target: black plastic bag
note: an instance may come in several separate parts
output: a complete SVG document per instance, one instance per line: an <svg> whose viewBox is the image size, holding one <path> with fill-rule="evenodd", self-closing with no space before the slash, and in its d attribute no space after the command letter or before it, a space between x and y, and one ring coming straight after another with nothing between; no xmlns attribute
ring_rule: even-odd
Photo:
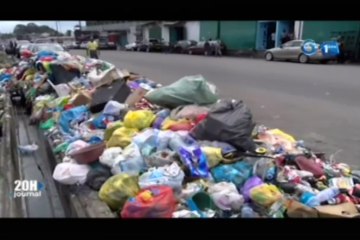
<svg viewBox="0 0 360 240"><path fill-rule="evenodd" d="M102 185L112 176L110 168L108 168L108 167L98 163L94 163L96 164L93 164L91 169L88 173L87 176L86 183L90 188L94 190L99 191Z"/></svg>
<svg viewBox="0 0 360 240"><path fill-rule="evenodd" d="M250 109L240 100L222 100L215 104L211 109L206 119L194 128L191 134L194 137L199 140L221 141L229 143L235 147L240 151L247 151L254 152L256 147L251 137L252 132L255 126L255 124L252 119L252 115Z"/></svg>

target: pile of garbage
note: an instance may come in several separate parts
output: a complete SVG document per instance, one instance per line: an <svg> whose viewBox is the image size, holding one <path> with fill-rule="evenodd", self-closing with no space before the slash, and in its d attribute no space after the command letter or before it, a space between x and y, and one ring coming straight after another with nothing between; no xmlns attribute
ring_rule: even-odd
<svg viewBox="0 0 360 240"><path fill-rule="evenodd" d="M10 80L6 80L8 92L17 94L20 88L23 93L23 104L28 110L32 124L37 124L50 141L53 151L61 160L54 169L53 178L63 185L86 185L98 193L99 198L121 218L254 218L359 217L360 189L360 171L352 170L346 163L337 163L323 154L311 151L305 144L284 131L255 124L250 110L243 101L232 99L219 99L215 86L200 75L184 77L167 86L163 86L143 76L118 69L111 64L101 60L88 59L77 56L65 57L44 55L32 60L22 61L14 68L0 70L11 74Z"/></svg>

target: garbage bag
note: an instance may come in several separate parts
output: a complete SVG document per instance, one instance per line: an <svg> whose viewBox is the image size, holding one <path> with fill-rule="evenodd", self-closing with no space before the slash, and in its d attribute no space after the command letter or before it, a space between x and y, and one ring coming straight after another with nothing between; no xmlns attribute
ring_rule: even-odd
<svg viewBox="0 0 360 240"><path fill-rule="evenodd" d="M159 150L159 151L167 149L169 147L169 143L171 139L174 135L175 134L171 131L159 131L158 135L157 144L157 150Z"/></svg>
<svg viewBox="0 0 360 240"><path fill-rule="evenodd" d="M90 168L92 169L88 172L86 182L87 185L94 190L99 191L102 185L112 176L111 173L110 168L107 167L100 164L95 165Z"/></svg>
<svg viewBox="0 0 360 240"><path fill-rule="evenodd" d="M103 114L116 116L120 116L121 111L125 109L126 107L126 105L118 102L116 101L109 101L105 106L103 112Z"/></svg>
<svg viewBox="0 0 360 240"><path fill-rule="evenodd" d="M134 198L128 200L124 206L123 210L121 212L121 217L124 218L171 218L173 213L176 208L177 202L172 189L167 186L154 186L141 190L138 195Z"/></svg>
<svg viewBox="0 0 360 240"><path fill-rule="evenodd" d="M113 116L109 115L101 114L92 121L92 124L95 128L100 129L105 129L107 128L107 124L114 121L116 119Z"/></svg>
<svg viewBox="0 0 360 240"><path fill-rule="evenodd" d="M208 163L209 168L211 168L217 166L223 159L222 153L222 149L221 148L209 147L201 147L201 149L204 153L206 156Z"/></svg>
<svg viewBox="0 0 360 240"><path fill-rule="evenodd" d="M194 177L207 178L209 175L209 171L208 162L206 156L199 147L190 148L188 147L186 148L181 148L178 153L182 162L190 171L191 176Z"/></svg>
<svg viewBox="0 0 360 240"><path fill-rule="evenodd" d="M68 145L65 153L66 155L70 155L70 154L75 152L79 150L89 146L89 145L91 145L86 142L82 140L77 140L73 142Z"/></svg>
<svg viewBox="0 0 360 240"><path fill-rule="evenodd" d="M225 100L218 102L213 106L208 115L207 118L200 123L192 130L191 135L200 140L208 140L212 141L217 140L226 142L232 145L241 151L255 151L255 145L251 137L255 124L252 119L252 115L249 108L241 101L235 100Z"/></svg>
<svg viewBox="0 0 360 240"><path fill-rule="evenodd" d="M154 147L156 147L157 143L157 140L159 131L156 129L149 128L139 133L133 138L133 142L141 149L142 148L146 145L150 145Z"/></svg>
<svg viewBox="0 0 360 240"><path fill-rule="evenodd" d="M195 105L187 105L185 106L180 106L176 108L171 111L170 118L176 120L182 119L186 119L195 120L199 115L206 114L208 113L210 109L207 107Z"/></svg>
<svg viewBox="0 0 360 240"><path fill-rule="evenodd" d="M308 158L304 156L298 155L300 156L296 156L295 161L296 165L300 168L298 169L304 170L310 172L316 177L318 178L324 175L325 173L324 169L321 164L321 163L316 162L316 160L312 158Z"/></svg>
<svg viewBox="0 0 360 240"><path fill-rule="evenodd" d="M59 124L61 128L65 133L69 133L70 131L70 127L72 123L79 122L86 120L88 117L89 111L88 113L88 108L85 106L79 106L63 112L62 113L60 117Z"/></svg>
<svg viewBox="0 0 360 240"><path fill-rule="evenodd" d="M107 148L114 147L120 147L124 148L129 145L132 141L133 135L134 137L137 133L138 132L137 129L132 128L120 127L114 131L111 137L107 143Z"/></svg>
<svg viewBox="0 0 360 240"><path fill-rule="evenodd" d="M244 199L243 196L238 193L236 186L232 183L225 182L221 182L211 186L208 190L208 192L212 198L217 207L223 210L228 211L232 210L239 211L244 203Z"/></svg>
<svg viewBox="0 0 360 240"><path fill-rule="evenodd" d="M216 182L231 182L235 184L240 189L245 182L250 176L251 174L251 165L248 164L244 162L241 165L237 164L235 168L235 164L221 165L220 165L216 167L211 170L213 178L214 178Z"/></svg>
<svg viewBox="0 0 360 240"><path fill-rule="evenodd" d="M55 180L63 184L69 185L78 184L84 184L86 181L87 175L91 168L87 165L82 165L75 163L64 162L62 163L57 164L54 170L53 175L54 180Z"/></svg>
<svg viewBox="0 0 360 240"><path fill-rule="evenodd" d="M148 110L139 110L135 111L130 111L125 115L124 120L124 126L128 128L135 128L139 130L141 130L150 127L156 117L154 113L152 111Z"/></svg>
<svg viewBox="0 0 360 240"><path fill-rule="evenodd" d="M161 151L157 151L149 156L145 158L145 163L146 161L147 166L152 167L160 167L171 164L177 160L177 154L174 152L168 149L165 149Z"/></svg>
<svg viewBox="0 0 360 240"><path fill-rule="evenodd" d="M250 196L251 200L260 205L265 207L269 207L274 203L281 198L282 198L282 195L278 188L274 185L270 184L264 184L255 187L250 190Z"/></svg>
<svg viewBox="0 0 360 240"><path fill-rule="evenodd" d="M40 129L44 130L48 130L54 127L56 123L54 119L48 119L48 120L40 125Z"/></svg>
<svg viewBox="0 0 360 240"><path fill-rule="evenodd" d="M273 159L265 158L260 158L259 160L255 162L253 169L253 175L257 176L263 180L264 181L270 181L276 178L276 173L274 160Z"/></svg>
<svg viewBox="0 0 360 240"><path fill-rule="evenodd" d="M216 102L218 98L215 92L216 88L215 86L210 84L205 80L203 76L199 75L193 76L186 76L182 78L170 85L148 92L145 96L145 98L154 104L165 107L174 108L183 105L194 104L203 105L212 104Z"/></svg>
<svg viewBox="0 0 360 240"><path fill-rule="evenodd" d="M128 198L135 197L140 190L138 184L138 176L132 176L122 173L111 177L104 183L100 189L99 194L99 198L109 206L112 210L116 211L121 210Z"/></svg>
<svg viewBox="0 0 360 240"><path fill-rule="evenodd" d="M119 128L122 127L123 127L123 122L119 121L115 121L117 122L112 122L108 124L106 128L104 133L104 137L105 141L108 141L111 137L114 131Z"/></svg>
<svg viewBox="0 0 360 240"><path fill-rule="evenodd" d="M163 167L155 168L151 168L146 172L139 177L139 184L142 189L147 187L154 186L162 185L165 186L169 186L173 188L175 192L180 193L182 189L182 184L184 177L184 173L176 162L175 162L170 165L165 166Z"/></svg>
<svg viewBox="0 0 360 240"><path fill-rule="evenodd" d="M121 155L115 159L115 162L111 170L114 175L118 174L122 172L126 173L130 175L138 175L138 174L146 169L146 166L143 158L137 145L133 143L132 143L126 147L123 151Z"/></svg>
<svg viewBox="0 0 360 240"><path fill-rule="evenodd" d="M257 177L258 176L254 176L250 178L245 182L245 183L241 191L242 195L243 195L245 200L248 201L252 198L250 198L250 193L251 189L264 183L261 178Z"/></svg>
<svg viewBox="0 0 360 240"><path fill-rule="evenodd" d="M123 151L122 148L118 147L113 147L105 149L101 156L99 158L100 163L101 163L109 167L111 167L114 165L116 157L117 157L122 154Z"/></svg>

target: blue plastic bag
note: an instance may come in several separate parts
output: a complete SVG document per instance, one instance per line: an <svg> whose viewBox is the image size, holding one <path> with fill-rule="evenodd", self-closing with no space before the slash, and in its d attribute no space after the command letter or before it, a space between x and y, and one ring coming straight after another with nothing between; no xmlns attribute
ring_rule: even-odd
<svg viewBox="0 0 360 240"><path fill-rule="evenodd" d="M199 147L198 147L191 149L181 148L179 151L180 158L183 163L189 168L192 178L193 177L207 178L209 175L209 169L207 161L206 156Z"/></svg>
<svg viewBox="0 0 360 240"><path fill-rule="evenodd" d="M249 164L245 162L238 162L238 163L227 165L221 165L216 167L212 169L212 174L216 182L230 182L234 183L237 187L239 189L242 187L246 180L250 178L252 170L252 166Z"/></svg>
<svg viewBox="0 0 360 240"><path fill-rule="evenodd" d="M107 122L111 122L115 121L115 118L113 116L109 115L102 114L96 118L92 121L92 125L93 124L95 128L100 129L106 129L107 125Z"/></svg>
<svg viewBox="0 0 360 240"><path fill-rule="evenodd" d="M89 115L88 108L85 106L79 106L63 112L60 117L59 124L62 130L66 133L71 133L70 128L72 124L87 120Z"/></svg>

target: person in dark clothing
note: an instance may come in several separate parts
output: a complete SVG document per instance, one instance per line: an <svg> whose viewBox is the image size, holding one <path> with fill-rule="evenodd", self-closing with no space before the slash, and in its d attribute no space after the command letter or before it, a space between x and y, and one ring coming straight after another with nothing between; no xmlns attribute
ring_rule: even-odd
<svg viewBox="0 0 360 240"><path fill-rule="evenodd" d="M342 36L340 36L337 40L337 41L339 45L339 54L337 59L338 63L345 63L346 60L345 55L345 47L344 40Z"/></svg>
<svg viewBox="0 0 360 240"><path fill-rule="evenodd" d="M281 43L283 44L291 40L290 36L291 35L287 34L282 38Z"/></svg>
<svg viewBox="0 0 360 240"><path fill-rule="evenodd" d="M209 40L205 42L204 47L204 54L207 55L207 56L211 54L211 45L210 43L212 40L210 37Z"/></svg>

